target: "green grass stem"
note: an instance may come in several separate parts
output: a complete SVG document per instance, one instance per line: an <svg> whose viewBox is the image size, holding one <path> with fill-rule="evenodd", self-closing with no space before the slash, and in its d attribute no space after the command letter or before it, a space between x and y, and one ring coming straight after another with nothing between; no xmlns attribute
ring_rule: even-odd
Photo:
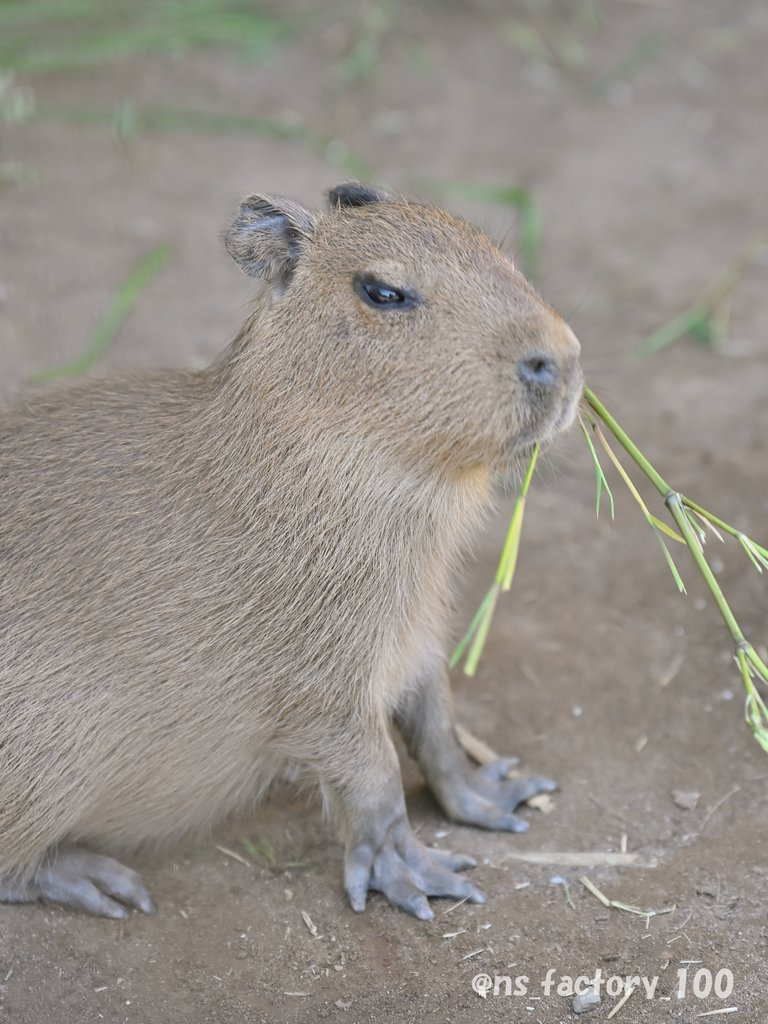
<svg viewBox="0 0 768 1024"><path fill-rule="evenodd" d="M485 596L474 616L467 631L451 655L448 665L455 667L468 649L464 669L465 675L474 676L490 627L499 594L510 589L516 568L520 544L526 499L532 480L539 453L539 447L537 443L532 450L515 504L493 584Z"/></svg>
<svg viewBox="0 0 768 1024"><path fill-rule="evenodd" d="M641 509L659 544L678 589L685 592L683 581L664 540L665 536L686 545L730 634L746 692L745 718L757 740L768 753L768 706L755 685L757 679L768 685L768 668L744 634L706 558L704 551L707 529L722 541L720 530L736 538L758 572L768 569L768 550L738 530L671 488L591 389L585 386L583 412L589 421L595 436ZM536 448L532 456L515 506L494 582L473 619L469 629L451 657L450 665L455 666L469 648L464 670L469 676L474 674L487 637L499 593L510 585L518 557L525 502L538 453ZM661 495L679 533L651 513L637 488L603 433L602 426L606 428ZM595 467L598 511L602 486L608 487L595 447L581 415L579 421Z"/></svg>
<svg viewBox="0 0 768 1024"><path fill-rule="evenodd" d="M610 507L611 519L615 521L615 506L612 492L605 475L594 445L584 422L583 417L579 414L578 419L579 425L592 457L596 476L596 517L599 517L602 492L604 488L609 499Z"/></svg>

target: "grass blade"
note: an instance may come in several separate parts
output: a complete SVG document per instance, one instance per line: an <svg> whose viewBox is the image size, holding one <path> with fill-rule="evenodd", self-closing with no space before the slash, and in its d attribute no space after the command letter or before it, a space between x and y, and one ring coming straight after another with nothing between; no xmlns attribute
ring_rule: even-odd
<svg viewBox="0 0 768 1024"><path fill-rule="evenodd" d="M690 522L690 515L693 514L706 530L707 528L721 543L725 543L723 536L712 522L696 508L691 505L686 499L683 504Z"/></svg>
<svg viewBox="0 0 768 1024"><path fill-rule="evenodd" d="M474 616L467 631L462 639L453 652L449 661L449 665L452 669L460 660L483 620L489 606L493 602L495 593L498 589L498 585L494 585L487 593L483 599Z"/></svg>
<svg viewBox="0 0 768 1024"><path fill-rule="evenodd" d="M692 512L683 505L683 510L686 518L698 539L700 548L703 548L706 543L707 535L705 531Z"/></svg>
<svg viewBox="0 0 768 1024"><path fill-rule="evenodd" d="M489 631L499 592L498 586L494 586L490 592L490 600L480 621L466 660L464 668L465 675L474 676Z"/></svg>
<svg viewBox="0 0 768 1024"><path fill-rule="evenodd" d="M744 538L739 538L742 547L758 573L762 573L763 567L750 549Z"/></svg>
<svg viewBox="0 0 768 1024"><path fill-rule="evenodd" d="M683 593L687 593L683 580L661 534L655 525L651 524L652 528L661 548L670 571L674 579L679 592Z"/></svg>
<svg viewBox="0 0 768 1024"><path fill-rule="evenodd" d="M579 425L589 449L594 465L596 477L596 517L599 518L600 504L603 487L609 499L610 507L611 519L615 521L615 511L613 495L603 470L593 443L588 431L580 414L578 418Z"/></svg>
<svg viewBox="0 0 768 1024"><path fill-rule="evenodd" d="M450 667L454 667L460 660L469 644L469 651L463 671L470 676L474 675L478 663L489 631L499 593L510 589L517 562L526 498L533 476L539 452L539 445L535 444L531 453L513 512L499 563L496 572L494 583L482 601L465 635L453 652L449 661Z"/></svg>
<svg viewBox="0 0 768 1024"><path fill-rule="evenodd" d="M736 660L741 672L747 696L745 703L745 718L752 731L755 738L768 754L768 709L756 688L753 681L755 670L752 660L753 655L761 667L757 668L764 680L768 682L768 669L756 655L751 645L740 645L736 652Z"/></svg>
<svg viewBox="0 0 768 1024"><path fill-rule="evenodd" d="M679 543L685 544L684 538L665 523L654 515L649 512L647 517L650 525L654 528L659 530L671 539Z"/></svg>
<svg viewBox="0 0 768 1024"><path fill-rule="evenodd" d="M509 591L516 566L518 557L524 511L525 498L521 496L516 501L502 554L498 568L495 582L505 591Z"/></svg>
<svg viewBox="0 0 768 1024"><path fill-rule="evenodd" d="M509 591L516 567L520 542L526 499L535 468L539 452L539 445L536 443L529 460L519 494L514 507L505 543L497 570L495 582L500 585L503 591Z"/></svg>
<svg viewBox="0 0 768 1024"><path fill-rule="evenodd" d="M766 552L753 542L745 534L740 534L738 539L748 556L759 573L762 573L763 568L768 569L768 560L765 556L768 552Z"/></svg>
<svg viewBox="0 0 768 1024"><path fill-rule="evenodd" d="M662 533L678 542L685 543L683 538L650 512L636 487L606 439L599 426L594 424L595 433L633 497L640 507L651 528L656 532L669 561L671 561L671 556L667 550L660 535ZM676 569L673 574L679 579Z"/></svg>

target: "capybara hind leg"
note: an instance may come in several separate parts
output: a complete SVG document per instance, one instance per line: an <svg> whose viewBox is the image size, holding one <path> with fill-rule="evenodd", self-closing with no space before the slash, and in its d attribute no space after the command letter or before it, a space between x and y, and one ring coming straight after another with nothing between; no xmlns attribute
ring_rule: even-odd
<svg viewBox="0 0 768 1024"><path fill-rule="evenodd" d="M63 904L94 914L117 919L126 918L129 906L147 913L154 911L154 904L139 875L112 858L94 853L77 845L66 845L52 851L34 877L33 883L37 897L47 902Z"/></svg>

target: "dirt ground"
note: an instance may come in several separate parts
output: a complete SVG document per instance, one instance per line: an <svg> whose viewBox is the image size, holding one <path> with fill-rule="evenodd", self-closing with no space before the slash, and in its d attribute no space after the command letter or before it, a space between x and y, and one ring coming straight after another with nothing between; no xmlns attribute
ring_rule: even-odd
<svg viewBox="0 0 768 1024"><path fill-rule="evenodd" d="M212 48L132 56L103 65L18 77L14 86L34 93L35 111L3 126L0 138L0 391L8 398L30 374L78 355L121 281L153 246L168 241L172 255L118 331L102 365L202 364L228 342L253 288L227 258L217 237L242 192L279 190L317 204L322 190L348 176L348 146L382 183L425 194L429 179L525 186L540 206L543 226L539 287L570 320L582 340L587 377L673 484L765 543L768 534L768 379L766 263L751 267L735 294L730 342L720 354L687 339L646 360L632 353L638 339L688 306L768 219L768 11L762 0L432 3L281 5L295 30L259 61ZM341 851L316 802L289 792L226 835L140 866L160 911L119 925L44 906L0 907L0 1019L20 1024L180 1024L330 1020L397 1022L573 1021L563 977L641 975L660 978L652 1000L637 989L612 1018L618 1023L697 1020L702 1013L736 1007L727 1020L758 1024L768 1020L766 893L768 886L768 760L742 722L742 693L725 630L688 562L681 560L690 596L678 596L653 537L617 483L617 523L594 517L593 471L581 439L573 435L551 453L532 491L518 578L499 610L477 678L452 677L462 720L494 748L560 780L553 813L525 812L533 825L526 836L494 834L447 824L426 792L415 767L404 762L411 818L423 840L474 854L487 906L438 904L435 922L420 924L372 897L365 915L352 914L341 891ZM235 122L226 131L169 125L115 133L114 109L160 108L275 119L311 128L313 139L271 138ZM759 647L768 644L768 589L734 544L715 552L718 573L745 631ZM527 852L620 851L623 837L640 866L585 867L518 860ZM467 573L462 622L486 587L506 523L501 515ZM513 248L517 223L512 208L451 202ZM526 978L524 995L476 994L471 980L480 973ZM578 881L584 873L613 900L670 913L647 918L605 907ZM696 997L693 976L732 971L732 993ZM368 23L376 59L353 75L345 61ZM584 1019L606 1021L620 1000L614 991ZM674 791L698 792L696 807L679 807Z"/></svg>

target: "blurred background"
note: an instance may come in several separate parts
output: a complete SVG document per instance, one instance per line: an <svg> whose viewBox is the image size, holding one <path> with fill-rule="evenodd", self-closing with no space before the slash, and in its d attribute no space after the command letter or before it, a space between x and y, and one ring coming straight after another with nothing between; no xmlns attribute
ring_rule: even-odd
<svg viewBox="0 0 768 1024"><path fill-rule="evenodd" d="M761 0L288 0L0 0L0 398L31 380L123 366L203 365L224 347L242 320L254 287L228 258L219 238L241 196L250 191L283 192L318 206L327 187L354 176L448 205L474 219L510 251L581 337L587 378L673 484L766 544L767 405L768 6ZM445 841L484 860L478 876L492 900L427 928L375 901L363 918L352 918L341 894L338 847L315 809L278 805L264 810L237 862L208 846L144 871L164 914L130 922L124 930L39 907L0 912L0 996L16 1022L305 1020L307 1014L381 1020L510 1020L504 1001L480 1006L468 983L474 972L515 963L533 975L549 967L653 969L682 956L736 969L741 1020L764 1020L765 759L741 721L741 696L727 635L687 564L688 601L678 595L638 509L615 487L618 523L594 518L593 469L579 436L552 453L532 490L515 594L500 608L477 680L454 675L458 704L474 733L568 785L553 815L536 817L530 836L513 838L460 830ZM630 915L602 914L575 885L572 910L546 869L506 861L510 848L617 849L623 832L630 847L661 858L659 870L594 874L611 896L634 904L679 907L648 932ZM733 549L722 549L716 567L746 633L763 649L768 639L766 584ZM462 601L465 617L486 587L505 524L500 518L480 550ZM409 790L428 841L445 834L445 825L410 769ZM698 810L676 805L672 789L699 792ZM560 1020L561 1005L536 1003L541 1021ZM318 941L297 914L302 908L320 928ZM632 1020L659 1019L638 1002Z"/></svg>
<svg viewBox="0 0 768 1024"><path fill-rule="evenodd" d="M687 306L753 239L765 197L755 172L766 165L763 56L768 38L768 11L764 3L643 0L387 0L262 3L239 0L4 0L0 5L0 198L4 209L0 365L3 381L80 355L116 292L144 257L163 246L138 293L146 291L106 358L126 363L166 360L183 347L186 358L206 359L233 331L249 287L228 265L217 238L241 194L252 190L281 191L318 204L326 187L348 177L369 179L465 210L508 246L552 301L571 317L606 372L619 372L614 357Z"/></svg>

